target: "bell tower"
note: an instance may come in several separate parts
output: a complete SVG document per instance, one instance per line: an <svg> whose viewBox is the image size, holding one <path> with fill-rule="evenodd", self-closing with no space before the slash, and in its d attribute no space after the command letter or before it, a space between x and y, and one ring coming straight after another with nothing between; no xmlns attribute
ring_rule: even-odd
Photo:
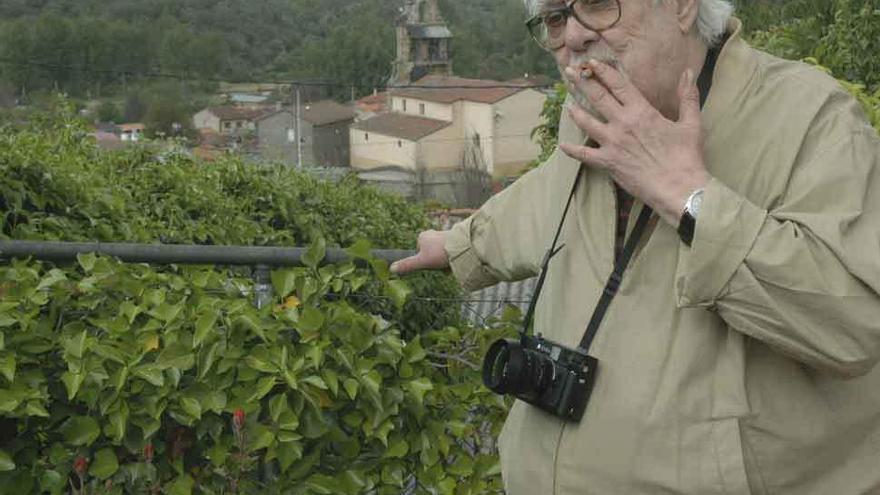
<svg viewBox="0 0 880 495"><path fill-rule="evenodd" d="M452 35L440 13L437 0L405 0L403 5L399 10L400 14L396 22L397 57L393 63L392 75L389 81L389 86L410 84L427 75L452 75Z"/></svg>

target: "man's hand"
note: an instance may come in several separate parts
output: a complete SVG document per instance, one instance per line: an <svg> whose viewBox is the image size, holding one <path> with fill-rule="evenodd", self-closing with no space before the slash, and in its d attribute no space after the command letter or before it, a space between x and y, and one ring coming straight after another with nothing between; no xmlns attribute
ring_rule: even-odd
<svg viewBox="0 0 880 495"><path fill-rule="evenodd" d="M430 230L422 232L418 238L418 251L416 255L396 262L391 265L390 270L394 273L400 275L408 273L413 271L427 269L446 269L449 265L449 261L445 250L446 232Z"/></svg>
<svg viewBox="0 0 880 495"><path fill-rule="evenodd" d="M702 133L699 94L693 73L689 70L684 73L679 84L680 111L678 121L671 121L654 108L635 86L614 68L592 59L590 68L594 77L583 79L570 67L565 71L572 84L605 119L607 124L578 105L568 110L574 122L599 145L595 147L560 144L561 149L569 156L589 166L606 169L619 185L651 207L667 222L677 228L687 198L694 191L705 186L711 180L702 158Z"/></svg>

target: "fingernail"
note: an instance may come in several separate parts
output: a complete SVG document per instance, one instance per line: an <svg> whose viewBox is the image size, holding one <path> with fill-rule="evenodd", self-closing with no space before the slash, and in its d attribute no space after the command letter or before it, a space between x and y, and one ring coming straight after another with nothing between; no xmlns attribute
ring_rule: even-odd
<svg viewBox="0 0 880 495"><path fill-rule="evenodd" d="M399 264L398 262L395 262L391 264L389 268L392 273L396 273L398 272Z"/></svg>

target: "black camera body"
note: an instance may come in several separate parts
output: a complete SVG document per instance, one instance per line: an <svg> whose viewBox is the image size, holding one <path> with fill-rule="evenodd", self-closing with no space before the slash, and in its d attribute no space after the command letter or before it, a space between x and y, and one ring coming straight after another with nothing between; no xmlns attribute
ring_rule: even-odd
<svg viewBox="0 0 880 495"><path fill-rule="evenodd" d="M598 369L598 361L580 349L572 349L543 338L540 334L536 337L521 333L520 339L501 339L492 344L484 360L482 373L484 384L493 391L500 394L510 394L521 400L566 420L577 422L582 418L591 394Z"/></svg>

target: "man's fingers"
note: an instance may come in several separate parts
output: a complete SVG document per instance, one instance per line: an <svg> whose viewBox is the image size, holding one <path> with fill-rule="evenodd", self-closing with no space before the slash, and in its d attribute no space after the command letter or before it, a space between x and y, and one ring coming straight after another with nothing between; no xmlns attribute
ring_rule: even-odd
<svg viewBox="0 0 880 495"><path fill-rule="evenodd" d="M700 93L692 71L689 69L682 74L679 85L678 91L680 100L679 123L694 123L699 122L701 118L700 99Z"/></svg>
<svg viewBox="0 0 880 495"><path fill-rule="evenodd" d="M607 134L606 125L578 105L574 105L568 108L569 114L576 124L591 138L600 144L605 141Z"/></svg>
<svg viewBox="0 0 880 495"><path fill-rule="evenodd" d="M625 106L630 104L642 102L644 99L641 94L630 81L625 78L617 69L609 65L594 59L590 59L589 64L594 77L606 87L618 102Z"/></svg>
<svg viewBox="0 0 880 495"><path fill-rule="evenodd" d="M608 165L600 148L593 148L585 146L579 146L566 143L561 143L559 146L562 151L572 158L582 163L593 167L605 169Z"/></svg>
<svg viewBox="0 0 880 495"><path fill-rule="evenodd" d="M408 273L420 269L420 253L413 256L392 263L389 268L392 273L400 275Z"/></svg>
<svg viewBox="0 0 880 495"><path fill-rule="evenodd" d="M585 79L579 74L569 67L565 72L571 83L587 100L596 110L608 120L613 120L624 109L619 101L598 81L591 78Z"/></svg>

